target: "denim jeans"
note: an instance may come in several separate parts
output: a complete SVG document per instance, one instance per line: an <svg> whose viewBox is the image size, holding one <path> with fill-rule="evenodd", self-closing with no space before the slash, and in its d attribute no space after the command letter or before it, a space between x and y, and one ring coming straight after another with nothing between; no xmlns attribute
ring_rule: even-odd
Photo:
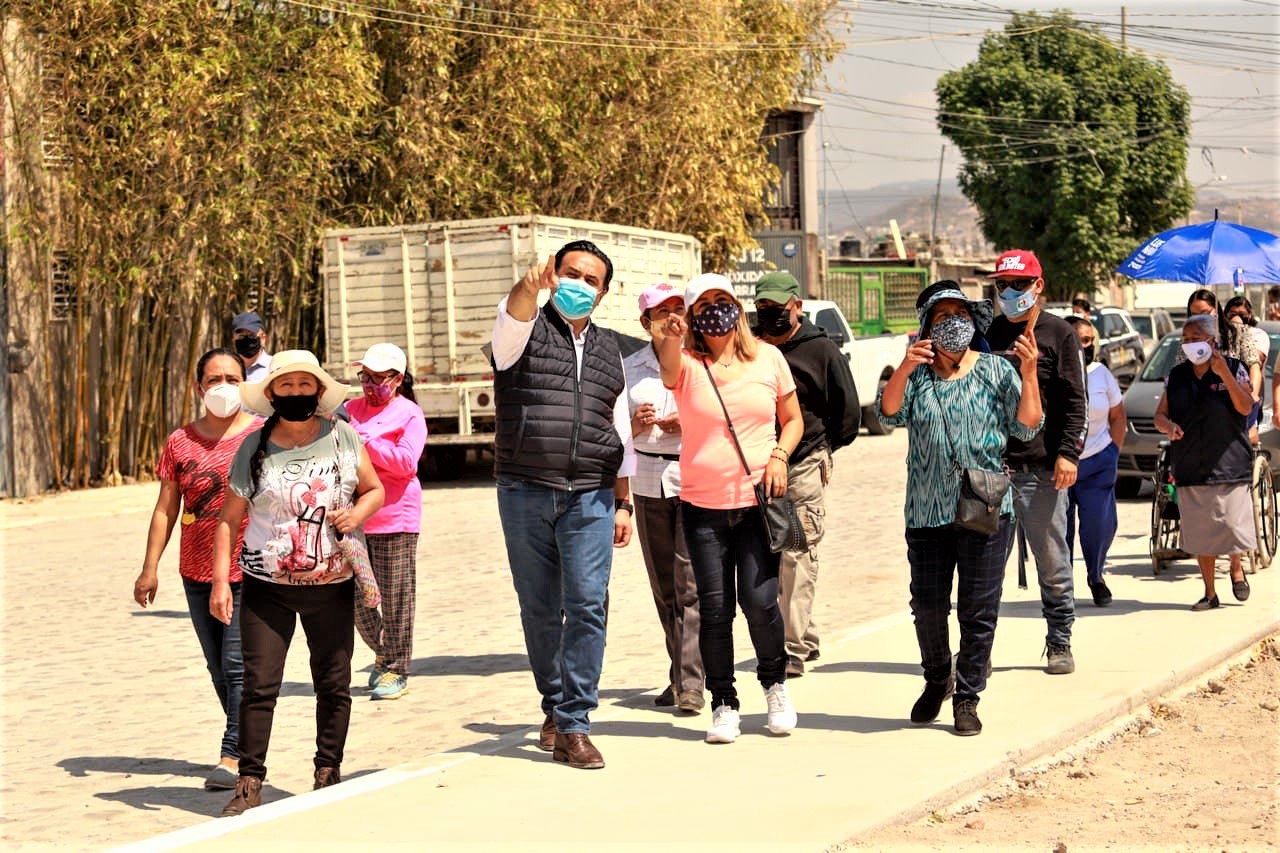
<svg viewBox="0 0 1280 853"><path fill-rule="evenodd" d="M1118 521L1115 490L1119 450L1113 442L1098 453L1080 461L1077 482L1068 490L1067 539L1069 552L1073 557L1077 515L1079 519L1080 544L1087 571L1088 583L1094 584L1102 581L1104 564L1118 527Z"/></svg>
<svg viewBox="0 0 1280 853"><path fill-rule="evenodd" d="M726 510L697 507L686 502L681 504L682 521L697 586L701 618L700 645L712 709L725 704L737 710L739 706L734 681L734 652L732 627L736 612L735 600L742 607L757 660L757 676L764 689L785 681L786 656L783 617L778 603L780 555L769 550L763 522L756 506Z"/></svg>
<svg viewBox="0 0 1280 853"><path fill-rule="evenodd" d="M614 498L613 488L569 492L521 481L499 480L497 488L498 506L514 587L518 598L527 652L544 713L553 715L559 733L589 733L589 713L598 706L598 686L605 646L605 599L613 560Z"/></svg>
<svg viewBox="0 0 1280 853"><path fill-rule="evenodd" d="M910 576L911 608L926 681L935 684L945 682L952 670L948 628L953 577L958 577L956 593L960 640L956 666L955 700L976 700L986 686L986 668L990 659L1000 602L1009 542L1012 538L1012 524L1007 516L1002 518L996 533L988 536L954 525L928 528L907 528L906 537Z"/></svg>
<svg viewBox="0 0 1280 853"><path fill-rule="evenodd" d="M1046 643L1069 645L1074 617L1074 592L1070 553L1066 543L1067 515L1067 494L1055 488L1053 470L1026 472L1014 471L1011 475L1015 513L1035 560L1042 601L1042 611L1047 623ZM1006 554L1011 550L1013 537L1010 537Z"/></svg>
<svg viewBox="0 0 1280 853"><path fill-rule="evenodd" d="M183 582L191 620L205 659L206 665L225 716L225 726L221 746L221 757L239 759L238 738L239 709L243 688L243 663L240 626L241 582L230 584L233 598L232 620L227 626L210 614L209 605L212 584L194 581L184 577Z"/></svg>

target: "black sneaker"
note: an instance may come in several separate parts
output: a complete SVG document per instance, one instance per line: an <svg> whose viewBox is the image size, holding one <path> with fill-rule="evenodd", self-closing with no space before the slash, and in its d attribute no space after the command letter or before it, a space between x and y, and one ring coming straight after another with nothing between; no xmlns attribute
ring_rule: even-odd
<svg viewBox="0 0 1280 853"><path fill-rule="evenodd" d="M1046 673L1051 674L1069 674L1074 672L1075 668L1074 659L1069 644L1047 643L1045 651L1047 658Z"/></svg>
<svg viewBox="0 0 1280 853"><path fill-rule="evenodd" d="M957 735L962 736L971 736L980 734L982 730L982 724L976 712L977 700L963 700L953 704L954 720L954 728Z"/></svg>
<svg viewBox="0 0 1280 853"><path fill-rule="evenodd" d="M1092 594L1093 600L1096 606L1103 607L1110 605L1113 600L1112 594L1104 581L1089 584Z"/></svg>
<svg viewBox="0 0 1280 853"><path fill-rule="evenodd" d="M920 725L926 725L933 722L938 717L943 702L952 695L954 688L954 678L948 677L944 683L933 683L927 682L921 695L911 709L910 719L913 724Z"/></svg>

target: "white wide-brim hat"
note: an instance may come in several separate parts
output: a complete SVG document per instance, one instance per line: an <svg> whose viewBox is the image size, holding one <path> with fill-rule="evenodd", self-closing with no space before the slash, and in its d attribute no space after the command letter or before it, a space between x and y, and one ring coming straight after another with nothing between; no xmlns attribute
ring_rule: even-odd
<svg viewBox="0 0 1280 853"><path fill-rule="evenodd" d="M303 350L292 350L275 353L271 358L269 372L265 379L254 382L244 382L239 385L241 401L244 407L251 411L264 414L274 413L274 409L265 392L273 381L283 375L294 372L305 372L316 378L322 389L317 410L317 414L330 414L342 404L349 389L348 385L338 382L323 369L313 353Z"/></svg>

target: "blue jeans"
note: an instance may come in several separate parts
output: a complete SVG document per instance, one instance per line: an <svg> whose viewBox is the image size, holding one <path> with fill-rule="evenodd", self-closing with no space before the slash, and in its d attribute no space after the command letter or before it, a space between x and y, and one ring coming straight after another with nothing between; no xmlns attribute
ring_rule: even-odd
<svg viewBox="0 0 1280 853"><path fill-rule="evenodd" d="M956 700L976 700L986 685L986 670L992 650L1012 529L1008 516L1002 517L996 533L988 536L952 524L929 528L906 528L907 555L910 567L910 603L926 682L942 685L950 675L952 665L948 625L953 579L958 577L956 598L960 637L954 695Z"/></svg>
<svg viewBox="0 0 1280 853"><path fill-rule="evenodd" d="M738 603L742 607L757 660L757 676L764 689L786 681L785 623L778 603L780 554L770 552L760 512L755 506L728 510L704 508L682 502L680 509L688 550L697 584L700 613L700 647L712 709L726 704L736 710L739 706L734 681L734 651L732 629Z"/></svg>
<svg viewBox="0 0 1280 853"><path fill-rule="evenodd" d="M1079 517L1080 544L1087 571L1087 580L1091 585L1102 582L1104 564L1118 527L1118 521L1115 490L1119 452L1116 444L1112 443L1098 453L1079 462L1077 482L1068 491L1067 526L1067 541L1069 551L1073 558L1077 513Z"/></svg>
<svg viewBox="0 0 1280 853"><path fill-rule="evenodd" d="M1042 601L1042 611L1047 623L1046 644L1069 645L1074 615L1074 592L1070 553L1066 541L1067 519L1067 494L1055 488L1053 470L1025 472L1014 471L1011 475L1015 513L1035 560ZM1006 554L1006 561L1014 538L1010 536Z"/></svg>
<svg viewBox="0 0 1280 853"><path fill-rule="evenodd" d="M226 719L220 755L229 758L239 759L238 738L239 711L243 687L243 662L240 625L241 582L232 583L233 608L231 624L225 625L210 614L209 605L212 584L190 580L184 577L183 582L191 620L205 658L206 664Z"/></svg>
<svg viewBox="0 0 1280 853"><path fill-rule="evenodd" d="M605 600L613 558L614 496L612 487L579 492L563 491L522 481L498 480L498 506L515 590L518 597L527 652L544 714L553 714L557 732L589 733L589 713L598 706L598 686L605 646Z"/></svg>

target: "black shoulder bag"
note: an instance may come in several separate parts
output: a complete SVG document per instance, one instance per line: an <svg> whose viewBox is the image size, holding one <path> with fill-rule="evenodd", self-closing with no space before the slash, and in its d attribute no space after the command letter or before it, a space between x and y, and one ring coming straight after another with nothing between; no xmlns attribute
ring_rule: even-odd
<svg viewBox="0 0 1280 853"><path fill-rule="evenodd" d="M794 503L788 496L769 497L763 480L753 486L756 501L769 541L770 550L774 552L807 550L807 538ZM745 472L750 480L751 471L722 397L710 369L709 363L703 358L703 364L710 382L724 413L728 430Z"/></svg>
<svg viewBox="0 0 1280 853"><path fill-rule="evenodd" d="M959 477L959 494L955 515L955 523L971 531L990 536L998 530L1001 506L1005 495L1011 486L1010 478L1002 471L994 472L976 468L965 468L960 466L944 413L943 428L952 454L952 467ZM938 393L936 375L931 375L935 397L938 401L940 413L943 408L941 399Z"/></svg>

